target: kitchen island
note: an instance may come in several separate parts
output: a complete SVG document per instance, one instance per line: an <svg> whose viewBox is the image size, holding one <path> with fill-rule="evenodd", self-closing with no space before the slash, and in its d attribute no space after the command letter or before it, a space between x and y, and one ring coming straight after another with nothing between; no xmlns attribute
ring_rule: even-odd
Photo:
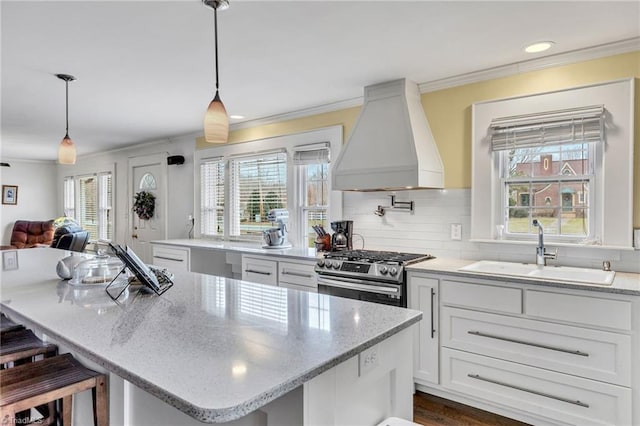
<svg viewBox="0 0 640 426"><path fill-rule="evenodd" d="M49 248L15 251L16 260L2 270L1 310L12 319L34 329L40 336L59 345L62 352L71 352L90 367L109 373L110 424L119 425L226 423L237 425L313 425L317 424L372 425L389 416L412 418L412 325L420 320L421 314L415 311L188 272L176 273L174 286L162 296L143 294L134 289L123 294L118 304L110 300L102 286L75 286L58 279L55 270L57 261L69 253ZM83 418L90 404L81 399L74 409L74 424L85 424Z"/></svg>

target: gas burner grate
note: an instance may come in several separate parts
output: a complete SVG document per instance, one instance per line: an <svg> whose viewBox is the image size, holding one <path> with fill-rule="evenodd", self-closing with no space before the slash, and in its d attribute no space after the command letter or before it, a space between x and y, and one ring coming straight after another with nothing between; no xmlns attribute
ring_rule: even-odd
<svg viewBox="0 0 640 426"><path fill-rule="evenodd" d="M350 250L346 251L340 251L327 253L324 258L333 259L337 259L351 261L356 261L370 263L395 263L405 265L434 258L435 257L427 254L406 253L386 251L360 250Z"/></svg>

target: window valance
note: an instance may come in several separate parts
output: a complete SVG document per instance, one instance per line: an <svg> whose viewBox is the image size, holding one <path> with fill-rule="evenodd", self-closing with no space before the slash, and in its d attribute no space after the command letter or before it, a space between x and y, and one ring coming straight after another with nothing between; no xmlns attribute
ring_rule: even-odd
<svg viewBox="0 0 640 426"><path fill-rule="evenodd" d="M603 105L593 106L506 117L494 119L490 123L492 151L497 151L553 145L596 142L604 140L604 114L605 110Z"/></svg>

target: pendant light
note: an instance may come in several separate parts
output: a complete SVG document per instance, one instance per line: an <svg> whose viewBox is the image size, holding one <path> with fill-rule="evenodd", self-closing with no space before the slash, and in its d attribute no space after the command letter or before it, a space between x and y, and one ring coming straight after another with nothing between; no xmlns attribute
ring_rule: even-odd
<svg viewBox="0 0 640 426"><path fill-rule="evenodd" d="M218 62L217 18L217 11L226 9L229 5L228 0L202 0L204 5L214 10L214 31L215 53L215 68L216 90L214 98L209 105L204 120L204 131L206 143L226 143L228 140L229 126L229 118L223 103L220 98L219 93Z"/></svg>
<svg viewBox="0 0 640 426"><path fill-rule="evenodd" d="M58 163L63 164L75 164L76 160L76 149L74 144L69 135L68 104L69 106L68 95L68 83L77 79L73 76L65 74L56 74L57 77L65 82L66 88L66 133L59 146L58 153Z"/></svg>

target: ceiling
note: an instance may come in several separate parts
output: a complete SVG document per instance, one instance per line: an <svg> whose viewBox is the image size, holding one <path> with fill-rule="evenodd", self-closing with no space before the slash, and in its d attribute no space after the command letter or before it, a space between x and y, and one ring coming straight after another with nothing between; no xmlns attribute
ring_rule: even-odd
<svg viewBox="0 0 640 426"><path fill-rule="evenodd" d="M503 1L253 1L231 0L230 8L218 13L221 96L230 114L244 115L244 122L357 98L365 85L403 77L422 83L551 55L624 40L640 36L640 2L588 1L549 2ZM213 13L197 0L163 1L1 1L1 77L2 159L54 160L65 129L65 83L53 76L57 73L70 73L78 79L69 85L69 110L70 132L80 155L146 142L201 132L204 113L214 94ZM555 40L555 48L537 56L524 53L523 46L538 40Z"/></svg>

